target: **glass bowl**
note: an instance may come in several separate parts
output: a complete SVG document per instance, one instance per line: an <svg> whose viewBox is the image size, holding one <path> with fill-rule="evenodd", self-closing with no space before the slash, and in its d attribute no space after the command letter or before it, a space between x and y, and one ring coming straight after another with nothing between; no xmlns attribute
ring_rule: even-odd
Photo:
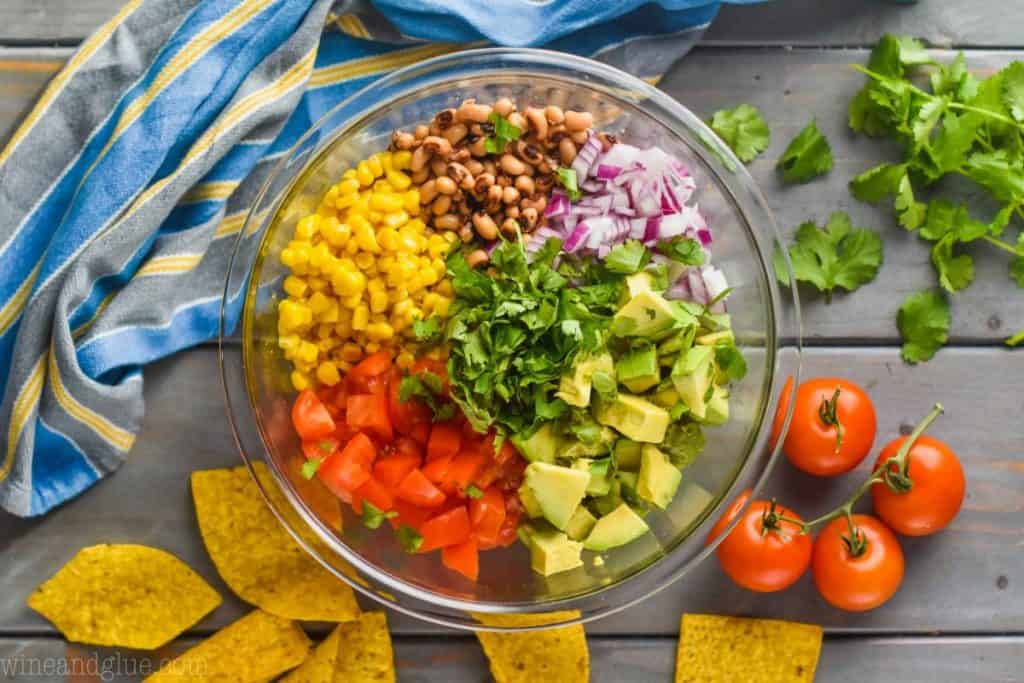
<svg viewBox="0 0 1024 683"><path fill-rule="evenodd" d="M705 546L706 532L736 491L761 488L777 451L771 437L775 401L786 378L798 379L800 330L796 291L783 303L771 260L780 236L764 198L741 163L694 114L666 94L633 77L598 62L547 51L519 49L483 49L437 58L396 72L368 86L330 111L275 164L238 238L225 285L221 329L221 371L231 424L241 454L248 466L265 462L294 510L274 510L299 543L329 570L364 594L411 615L440 624L464 628L519 629L522 623L482 615L540 613L534 622L549 626L588 621L617 611L648 597L681 577L714 550ZM403 552L387 524L374 532L364 527L345 505L343 524L339 525L337 501L315 480L307 481L298 473L303 458L290 422L290 404L294 394L287 379L289 367L277 348L275 312L285 271L278 258L299 217L315 208L326 189L359 160L386 147L394 128L409 129L469 97L488 103L506 95L521 105L553 103L594 112L595 126L637 146L657 145L684 161L698 184L695 196L714 234L714 263L724 271L733 290L728 302L737 341L747 358L749 373L732 391L730 422L707 430L706 452L684 472L683 484L668 510L650 513L651 534L605 554L603 566L596 566L586 551L584 567L545 578L531 571L527 549L520 545L481 553L480 579L474 583L442 567L437 554L411 555ZM241 316L240 335L234 331Z"/></svg>

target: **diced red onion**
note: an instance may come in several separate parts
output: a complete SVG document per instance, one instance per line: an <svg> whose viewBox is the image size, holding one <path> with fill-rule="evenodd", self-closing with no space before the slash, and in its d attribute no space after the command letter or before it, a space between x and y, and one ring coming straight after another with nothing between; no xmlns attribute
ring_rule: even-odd
<svg viewBox="0 0 1024 683"><path fill-rule="evenodd" d="M698 303L706 305L710 300L708 295L706 286L699 270L695 268L687 270L686 276L687 284L691 293L692 300Z"/></svg>
<svg viewBox="0 0 1024 683"><path fill-rule="evenodd" d="M563 244L563 249L569 253L574 253L583 247L590 233L587 222L583 221L576 225Z"/></svg>
<svg viewBox="0 0 1024 683"><path fill-rule="evenodd" d="M598 158L602 151L602 143L598 136L591 134L577 154L573 162L571 167L576 173L578 182L587 179Z"/></svg>
<svg viewBox="0 0 1024 683"><path fill-rule="evenodd" d="M622 172L622 167L609 164L597 164L596 177L600 180L612 180Z"/></svg>
<svg viewBox="0 0 1024 683"><path fill-rule="evenodd" d="M552 194L544 213L545 217L549 218L557 218L565 215L570 211L571 207L568 196L563 191L555 190Z"/></svg>

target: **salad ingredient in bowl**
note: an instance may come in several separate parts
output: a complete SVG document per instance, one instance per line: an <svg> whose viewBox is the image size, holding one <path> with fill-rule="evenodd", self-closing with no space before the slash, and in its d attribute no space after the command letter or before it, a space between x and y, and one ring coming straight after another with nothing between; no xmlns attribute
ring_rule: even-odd
<svg viewBox="0 0 1024 683"><path fill-rule="evenodd" d="M645 518L654 510L666 511L679 490L682 474L704 447L703 429L729 420L730 385L744 378L747 362L737 346L725 304L729 291L724 274L709 263L712 234L693 198L697 186L683 163L658 147L640 148L593 128L593 114L550 106L517 108L510 98L488 104L469 99L409 131L394 130L390 145L343 171L314 210L299 220L279 259L289 271L277 309L278 347L292 366L292 425L302 444L304 477L317 478L356 513L370 530L389 524L407 553L439 552L442 565L476 581L480 552L521 541L529 549L531 568L545 576L581 567L584 549L597 555L635 541L651 531Z"/></svg>

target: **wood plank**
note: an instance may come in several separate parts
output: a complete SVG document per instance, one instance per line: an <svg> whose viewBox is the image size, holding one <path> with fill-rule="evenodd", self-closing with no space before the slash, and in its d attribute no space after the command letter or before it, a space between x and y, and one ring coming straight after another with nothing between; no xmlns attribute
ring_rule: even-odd
<svg viewBox="0 0 1024 683"><path fill-rule="evenodd" d="M851 177L892 156L895 150L885 143L853 136L846 126L845 106L862 79L846 65L865 61L865 51L697 49L662 80L661 87L704 117L719 109L747 101L761 108L773 131L771 148L749 167L765 194L787 239L804 220L824 222L833 210L847 210L857 224L877 228L885 239L885 263L876 281L849 296L838 294L831 306L813 292L803 292L804 327L807 343L898 343L895 314L905 295L936 283L927 245L896 225L888 208L868 206L853 199L846 186ZM969 251L976 257L977 280L953 299L952 343L997 344L1024 325L1024 295L1007 276L1007 256L986 244ZM8 135L19 116L43 86L62 51L0 50L0 92L8 95L0 99L0 141ZM782 185L773 167L788 142L813 115L832 143L836 166L829 175L810 184L791 187ZM984 72L1000 68L1016 56L1010 52L974 52L969 59L972 68ZM991 210L976 187L953 192L970 200L979 216L990 216Z"/></svg>
<svg viewBox="0 0 1024 683"><path fill-rule="evenodd" d="M947 348L932 363L915 368L901 364L895 350L828 348L808 351L805 358L805 376L831 374L838 368L872 392L879 415L879 446L925 413L933 400L942 400L948 411L931 432L949 443L962 457L969 482L964 509L949 531L932 538L906 540L907 572L902 591L885 607L869 614L848 614L828 607L816 594L808 576L784 594L761 596L738 589L722 576L714 562L705 563L655 598L588 627L592 634L674 635L682 611L771 616L822 624L832 633L1006 632L1019 630L1024 620L1024 580L1019 559L1024 533L1020 520L1024 509L1019 388L1024 380L1021 364L1010 364L1010 351ZM156 364L146 372L147 421L126 466L73 502L36 521L0 516L0 633L43 634L52 632L48 623L25 606L24 599L37 584L57 570L81 547L102 542L133 542L154 545L175 553L209 580L226 596L225 604L199 628L203 633L235 619L243 609L216 575L198 536L188 488L188 474L195 469L238 465L221 398L215 350L204 347ZM821 513L842 499L857 479L819 480L798 473L784 461L777 465L767 493L781 497L809 518ZM393 624L400 633L436 633L438 629L406 617L396 617Z"/></svg>
<svg viewBox="0 0 1024 683"><path fill-rule="evenodd" d="M970 0L921 1L915 5L902 5L881 0L786 0L755 5L725 5L704 40L729 44L776 44L822 46L860 46L873 42L886 31L920 36L937 45L996 47L1024 46L1018 24L1001 18L1024 16L1024 0L1008 0L999 4ZM0 43L44 42L77 43L110 17L124 4L124 0L6 0L0 7Z"/></svg>
<svg viewBox="0 0 1024 683"><path fill-rule="evenodd" d="M1024 0L1009 0L997 4L972 0L942 0L938 2L923 0L914 4L905 4L884 0L786 0L752 5L725 5L704 38L705 42L733 45L738 44L812 46L863 46L872 44L885 32L918 36L937 46L1020 47L1023 39L1018 22L1000 19L1024 16Z"/></svg>
<svg viewBox="0 0 1024 683"><path fill-rule="evenodd" d="M911 683L931 683L935 681L971 681L977 683L1008 683L1019 680L1019 672L1024 663L1024 637L959 638L825 638L816 677L817 683L856 683L873 678ZM73 680L100 680L99 672L107 672L102 679L107 683L126 683L139 680L146 671L192 646L196 641L187 637L154 653L132 652L67 643L55 638L0 638L0 677L12 680L38 679L45 670L76 670L84 673ZM452 683L477 683L490 680L486 660L474 638L464 637L397 638L393 641L397 679L401 683L425 683L437 681ZM634 683L672 680L677 643L674 638L638 638L624 639L590 636L591 683Z"/></svg>

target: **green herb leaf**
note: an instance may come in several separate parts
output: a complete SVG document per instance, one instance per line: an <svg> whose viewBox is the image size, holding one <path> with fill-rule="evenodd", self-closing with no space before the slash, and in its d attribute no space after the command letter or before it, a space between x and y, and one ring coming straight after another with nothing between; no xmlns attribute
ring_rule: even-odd
<svg viewBox="0 0 1024 683"><path fill-rule="evenodd" d="M777 167L781 172L784 180L789 183L805 183L816 177L828 172L833 167L833 159L830 146L827 139L817 129L816 123L813 118L802 131L790 142L778 163Z"/></svg>
<svg viewBox="0 0 1024 683"><path fill-rule="evenodd" d="M488 153L493 154L500 154L504 153L507 143L518 140L521 136L522 132L520 128L512 124L504 117L496 113L491 113L487 120L494 126L494 133L485 139L485 148Z"/></svg>
<svg viewBox="0 0 1024 683"><path fill-rule="evenodd" d="M904 175L899 181L894 206L898 221L905 229L913 231L920 227L926 217L926 205L916 200L908 175Z"/></svg>
<svg viewBox="0 0 1024 683"><path fill-rule="evenodd" d="M898 36L897 39L899 46L899 58L901 63L905 66L916 66L920 65L933 64L934 62L929 55L927 49L921 41L915 38L907 36Z"/></svg>
<svg viewBox="0 0 1024 683"><path fill-rule="evenodd" d="M323 460L320 458L311 458L304 462L301 468L301 475L308 480L312 479L316 474Z"/></svg>
<svg viewBox="0 0 1024 683"><path fill-rule="evenodd" d="M1015 61L1003 69L1002 96L1003 102L1010 113L1016 121L1024 121L1024 62Z"/></svg>
<svg viewBox="0 0 1024 683"><path fill-rule="evenodd" d="M1009 270L1011 278L1016 282L1019 287L1024 288L1024 256L1017 256L1010 261ZM1016 247L1019 254L1024 254L1024 232L1020 232L1018 236Z"/></svg>
<svg viewBox="0 0 1024 683"><path fill-rule="evenodd" d="M644 245L638 240L629 240L624 243L613 247L604 261L604 266L612 272L627 275L634 274L643 268L650 259L650 254Z"/></svg>
<svg viewBox="0 0 1024 683"><path fill-rule="evenodd" d="M432 372L425 371L417 374L404 376L399 385L399 401L405 403L415 397L419 399L432 410L434 422L439 422L451 419L455 413L455 405L445 400L443 382L441 378Z"/></svg>
<svg viewBox="0 0 1024 683"><path fill-rule="evenodd" d="M692 422L675 422L669 426L663 441L658 448L668 455L673 465L682 468L690 465L705 448L705 439L700 425Z"/></svg>
<svg viewBox="0 0 1024 683"><path fill-rule="evenodd" d="M677 236L657 243L656 250L661 254L680 263L691 266L698 266L703 264L705 259L705 253L700 243L696 240L682 236Z"/></svg>
<svg viewBox="0 0 1024 683"><path fill-rule="evenodd" d="M948 300L942 292L937 290L924 290L910 295L904 301L899 310L897 322L903 343L901 356L908 362L917 363L931 359L937 350L947 342L951 319Z"/></svg>
<svg viewBox="0 0 1024 683"><path fill-rule="evenodd" d="M415 339L421 343L430 345L439 343L441 341L442 327L441 319L436 315L424 320L414 320L412 324L412 328Z"/></svg>
<svg viewBox="0 0 1024 683"><path fill-rule="evenodd" d="M942 288L952 293L967 287L974 280L974 266L973 259L968 255L964 254L954 255L953 248L956 241L954 236L947 236L936 243L932 250L932 260L939 277L939 282Z"/></svg>
<svg viewBox="0 0 1024 683"><path fill-rule="evenodd" d="M396 535L400 544L406 552L411 554L416 553L423 543L423 537L413 528L403 524L399 526L396 531Z"/></svg>
<svg viewBox="0 0 1024 683"><path fill-rule="evenodd" d="M834 212L824 230L809 221L798 228L793 246L788 250L793 273L796 280L809 283L825 294L828 301L834 288L840 287L848 291L853 291L874 279L883 260L882 240L874 231L863 228L854 228L847 214L842 212ZM775 258L776 275L783 284L788 284L784 264L780 257Z"/></svg>
<svg viewBox="0 0 1024 683"><path fill-rule="evenodd" d="M715 360L719 369L727 381L739 381L743 379L747 372L747 364L742 354L736 346L730 344L715 346Z"/></svg>
<svg viewBox="0 0 1024 683"><path fill-rule="evenodd" d="M902 164L895 164L883 163L855 177L850 183L850 190L856 198L864 202L874 203L897 193L901 180L906 176L906 166Z"/></svg>
<svg viewBox="0 0 1024 683"><path fill-rule="evenodd" d="M368 501L364 500L361 502L362 508L362 520L365 527L371 529L375 529L379 528L384 520L397 517L397 512L392 511L384 512Z"/></svg>
<svg viewBox="0 0 1024 683"><path fill-rule="evenodd" d="M748 164L768 147L770 140L770 129L758 110L750 104L741 104L735 108L716 111L711 121L711 127L736 154L739 159Z"/></svg>
<svg viewBox="0 0 1024 683"><path fill-rule="evenodd" d="M556 168L556 176L566 191L571 201L577 201L581 198L582 194L578 185L578 180L576 171L571 168L561 167Z"/></svg>
<svg viewBox="0 0 1024 683"><path fill-rule="evenodd" d="M473 484L469 484L465 489L466 496L472 499L480 499L484 496L484 492Z"/></svg>

